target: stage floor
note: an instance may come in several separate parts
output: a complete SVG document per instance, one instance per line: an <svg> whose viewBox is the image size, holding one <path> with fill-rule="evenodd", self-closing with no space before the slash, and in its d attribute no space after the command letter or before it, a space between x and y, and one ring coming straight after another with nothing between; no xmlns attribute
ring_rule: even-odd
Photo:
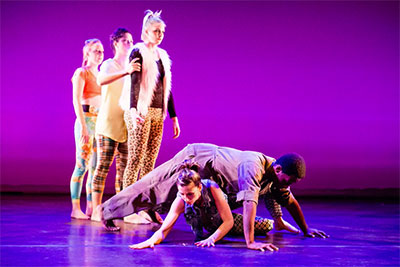
<svg viewBox="0 0 400 267"><path fill-rule="evenodd" d="M324 231L330 235L329 239L313 238L305 238L300 235L272 231L267 237L257 237L257 241L272 242L281 249L277 252L262 252L249 250L245 248L244 238L227 237L213 248L198 248L193 245L193 236L182 215L165 241L154 249L136 250L129 249L128 245L145 240L157 229L157 225L142 225L122 224L122 232L110 233L104 231L100 223L81 220L71 220L69 195L1 195L1 266L196 266L368 266L400 266L400 248L399 203L395 201L300 199L307 221L310 226ZM260 205L257 215L266 216L268 212ZM284 218L293 223L289 214L284 210Z"/></svg>

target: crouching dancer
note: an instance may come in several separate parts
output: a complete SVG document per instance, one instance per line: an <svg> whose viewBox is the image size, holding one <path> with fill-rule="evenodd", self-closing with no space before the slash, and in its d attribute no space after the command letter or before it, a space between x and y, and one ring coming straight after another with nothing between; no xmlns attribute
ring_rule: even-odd
<svg viewBox="0 0 400 267"><path fill-rule="evenodd" d="M227 233L235 235L243 234L243 220L240 214L233 213L232 214L225 195L216 183L210 180L201 180L200 176L197 172L198 166L194 163L187 161L179 169L177 181L178 194L174 201L168 214L160 229L153 234L151 238L141 243L129 246L134 249L152 248L164 240L174 225L180 215L184 213L186 221L191 227L195 235L195 245L203 247L215 246L216 242L224 237ZM272 229L273 221L257 217L255 219L254 229L256 234L265 234ZM270 244L265 248L271 251L278 250L276 246ZM203 228L207 230L209 234L204 236Z"/></svg>
<svg viewBox="0 0 400 267"><path fill-rule="evenodd" d="M186 160L191 160L199 164L198 173L202 179L209 179L215 182L227 196L228 202L231 209L235 209L241 205L243 206L243 229L247 247L251 249L262 250L271 244L256 242L254 238L254 224L259 195L265 197L267 208L273 217L276 230L287 230L293 232L301 232L282 219L281 205L287 209L305 236L310 237L328 237L325 233L316 229L308 228L301 207L290 191L290 185L305 177L305 161L299 154L286 154L276 160L258 152L237 150L232 148L220 147L210 144L189 144L170 160L159 166L145 176L139 181L125 189L105 202L97 211L102 216L105 227L109 230L119 230L113 223L112 219L122 218L133 213L146 210L152 215L155 222L154 214L167 212L175 198L178 191L176 184L180 166Z"/></svg>

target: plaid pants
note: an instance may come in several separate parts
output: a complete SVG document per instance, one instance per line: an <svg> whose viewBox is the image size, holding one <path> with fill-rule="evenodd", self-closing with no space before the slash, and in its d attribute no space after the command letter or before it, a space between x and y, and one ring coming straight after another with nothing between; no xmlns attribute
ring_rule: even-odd
<svg viewBox="0 0 400 267"><path fill-rule="evenodd" d="M109 171L109 169L115 157L116 161L116 173L115 188L117 194L122 190L122 179L123 175L126 165L128 157L128 153L127 142L121 143L115 141L109 138L102 135L96 135L97 145L97 164L93 179L92 186L92 192L103 193L105 184L105 180Z"/></svg>

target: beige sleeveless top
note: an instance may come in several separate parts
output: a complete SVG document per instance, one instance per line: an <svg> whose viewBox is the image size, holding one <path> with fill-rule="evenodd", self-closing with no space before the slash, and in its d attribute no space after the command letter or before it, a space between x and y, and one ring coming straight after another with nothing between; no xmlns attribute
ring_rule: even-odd
<svg viewBox="0 0 400 267"><path fill-rule="evenodd" d="M119 105L119 101L125 80L131 77L128 75L122 78L101 87L101 105L97 119L96 128L96 133L112 139L115 141L122 143L127 141L127 131L123 116L124 112ZM102 75L114 73L122 70L121 66L112 59L107 59L109 60L104 61L100 68L99 77Z"/></svg>

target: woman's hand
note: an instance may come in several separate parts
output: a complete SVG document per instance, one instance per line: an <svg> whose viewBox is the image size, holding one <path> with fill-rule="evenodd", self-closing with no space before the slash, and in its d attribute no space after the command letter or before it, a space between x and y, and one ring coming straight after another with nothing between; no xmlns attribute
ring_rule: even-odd
<svg viewBox="0 0 400 267"><path fill-rule="evenodd" d="M155 245L160 244L165 237L166 237L163 232L162 228L161 228L155 232L152 236L152 237L140 243L129 246L132 249L139 249L150 248L154 248ZM171 226L172 226L174 222L170 225ZM169 232L168 230L165 232ZM175 220L176 222L176 219ZM163 225L164 227L164 224Z"/></svg>
<svg viewBox="0 0 400 267"><path fill-rule="evenodd" d="M324 232L317 229L309 228L308 228L306 233L304 233L305 238L306 237L310 237L315 238L313 237L327 238L330 236L328 235Z"/></svg>
<svg viewBox="0 0 400 267"><path fill-rule="evenodd" d="M130 110L130 114L132 119L133 124L134 122L135 127L136 125L144 122L144 118L143 118L137 114L136 110L135 108L131 108Z"/></svg>
<svg viewBox="0 0 400 267"><path fill-rule="evenodd" d="M196 246L201 247L199 246L204 247L215 247L215 240L212 238L210 237L206 239L195 243Z"/></svg>
<svg viewBox="0 0 400 267"><path fill-rule="evenodd" d="M131 74L136 71L138 71L138 73L141 69L141 64L136 61L140 60L139 58L135 58L127 65L126 70L126 72L129 74Z"/></svg>
<svg viewBox="0 0 400 267"><path fill-rule="evenodd" d="M139 249L152 248L153 250L155 243L152 239L153 238L151 238L147 240L137 244L130 245L129 247L132 249Z"/></svg>
<svg viewBox="0 0 400 267"><path fill-rule="evenodd" d="M177 117L173 117L172 119L173 125L174 136L173 138L175 139L179 137L180 133L180 128L179 124L178 119Z"/></svg>
<svg viewBox="0 0 400 267"><path fill-rule="evenodd" d="M266 250L273 252L273 251L277 251L280 249L271 243L267 243L253 242L249 244L248 243L247 248L254 250L259 250L263 252Z"/></svg>
<svg viewBox="0 0 400 267"><path fill-rule="evenodd" d="M82 125L81 134L80 143L83 144L88 144L89 142L90 137L86 125Z"/></svg>

